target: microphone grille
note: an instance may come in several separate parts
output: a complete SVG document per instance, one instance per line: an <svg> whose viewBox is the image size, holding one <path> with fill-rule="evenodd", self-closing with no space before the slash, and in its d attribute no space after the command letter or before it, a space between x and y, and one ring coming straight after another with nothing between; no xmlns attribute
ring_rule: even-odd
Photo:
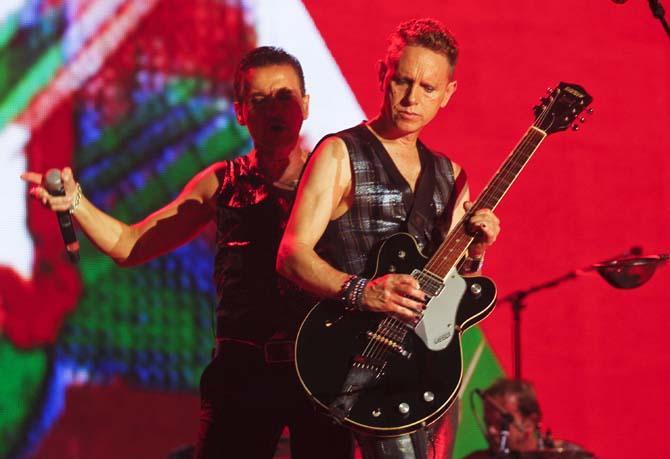
<svg viewBox="0 0 670 459"><path fill-rule="evenodd" d="M55 168L47 171L45 178L45 183L47 190L51 194L57 193L63 190L63 185L62 183L60 170Z"/></svg>

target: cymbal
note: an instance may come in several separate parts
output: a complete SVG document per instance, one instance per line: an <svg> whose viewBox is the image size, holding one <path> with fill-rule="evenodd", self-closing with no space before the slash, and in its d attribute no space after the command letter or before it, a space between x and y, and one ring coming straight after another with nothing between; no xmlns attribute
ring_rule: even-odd
<svg viewBox="0 0 670 459"><path fill-rule="evenodd" d="M668 261L668 254L656 255L628 257L592 265L605 280L611 285L616 288L626 289L635 288L647 282L652 276L658 266Z"/></svg>

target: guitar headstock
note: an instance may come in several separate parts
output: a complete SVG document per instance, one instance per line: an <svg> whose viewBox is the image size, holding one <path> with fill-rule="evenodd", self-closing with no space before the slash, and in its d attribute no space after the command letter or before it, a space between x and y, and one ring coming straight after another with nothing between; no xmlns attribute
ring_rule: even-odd
<svg viewBox="0 0 670 459"><path fill-rule="evenodd" d="M535 117L536 120L534 126L544 131L548 134L566 130L575 119L586 109L587 113L591 114L592 110L587 108L593 99L580 85L562 82L556 88L548 90L548 95L541 99L542 104L534 107ZM574 124L572 130L578 130L580 125ZM579 120L584 123L584 119L582 116Z"/></svg>

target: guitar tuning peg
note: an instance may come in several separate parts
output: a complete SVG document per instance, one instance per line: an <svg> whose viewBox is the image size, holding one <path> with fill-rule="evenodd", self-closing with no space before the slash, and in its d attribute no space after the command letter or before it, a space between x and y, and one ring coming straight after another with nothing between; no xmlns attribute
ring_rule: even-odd
<svg viewBox="0 0 670 459"><path fill-rule="evenodd" d="M553 88L549 87L548 87L546 91L548 94L552 94L554 90Z"/></svg>
<svg viewBox="0 0 670 459"><path fill-rule="evenodd" d="M580 117L579 120L582 124L583 123L587 120L583 117Z"/></svg>
<svg viewBox="0 0 670 459"><path fill-rule="evenodd" d="M594 111L593 108L589 107L590 108L587 108L586 112L588 115L592 115Z"/></svg>
<svg viewBox="0 0 670 459"><path fill-rule="evenodd" d="M572 130L574 131L578 131L580 130L580 126L577 124L573 124L572 126Z"/></svg>

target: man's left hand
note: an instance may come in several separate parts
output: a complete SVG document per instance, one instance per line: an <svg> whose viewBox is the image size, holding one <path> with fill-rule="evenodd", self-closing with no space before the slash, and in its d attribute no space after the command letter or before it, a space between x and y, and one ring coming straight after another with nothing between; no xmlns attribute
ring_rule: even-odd
<svg viewBox="0 0 670 459"><path fill-rule="evenodd" d="M475 239L468 249L468 253L469 257L477 259L482 258L487 247L493 244L496 240L500 232L500 222L491 209L479 209L473 214L468 223L468 231L474 235ZM464 208L467 212L473 206L473 202L467 201L464 204Z"/></svg>

